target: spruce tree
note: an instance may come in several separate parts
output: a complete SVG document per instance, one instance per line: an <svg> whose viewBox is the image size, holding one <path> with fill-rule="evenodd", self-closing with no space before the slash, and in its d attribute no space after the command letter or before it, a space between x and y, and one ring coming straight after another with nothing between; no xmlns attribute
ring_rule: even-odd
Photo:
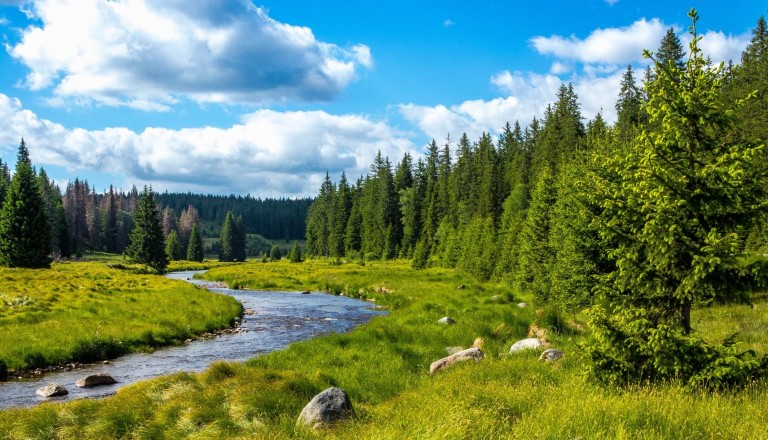
<svg viewBox="0 0 768 440"><path fill-rule="evenodd" d="M179 240L178 235L174 229L167 237L165 241L165 249L166 255L169 261L174 261L182 259L182 248Z"/></svg>
<svg viewBox="0 0 768 440"><path fill-rule="evenodd" d="M293 247L291 249L289 255L289 261L292 263L298 263L302 261L302 255L301 248L298 242L299 241L294 241Z"/></svg>
<svg viewBox="0 0 768 440"><path fill-rule="evenodd" d="M279 261L282 257L281 249L280 249L279 245L275 244L273 244L270 250L269 257L270 261Z"/></svg>
<svg viewBox="0 0 768 440"><path fill-rule="evenodd" d="M198 226L195 222L192 227L189 238L189 243L187 247L186 259L189 261L202 262L204 259L204 252L203 241Z"/></svg>
<svg viewBox="0 0 768 440"><path fill-rule="evenodd" d="M130 244L126 251L130 258L134 261L148 266L159 272L164 271L168 264L168 260L165 251L162 223L159 210L151 187L145 186L138 200L137 207L133 214L134 228L130 235Z"/></svg>
<svg viewBox="0 0 768 440"><path fill-rule="evenodd" d="M23 138L18 149L16 170L8 189L0 214L0 265L11 267L40 268L49 268L51 261L49 256L51 252L51 230L40 184L36 176L29 157L29 153Z"/></svg>
<svg viewBox="0 0 768 440"><path fill-rule="evenodd" d="M234 261L234 251L233 247L234 239L237 234L235 221L231 211L228 211L220 232L219 260L223 262L230 262Z"/></svg>
<svg viewBox="0 0 768 440"><path fill-rule="evenodd" d="M693 386L722 387L745 384L754 379L768 361L756 359L754 352L739 353L737 346L711 344L692 334L691 309L716 301L746 300L751 290L765 285L766 272L765 262L746 263L743 248L745 233L767 211L768 183L762 162L767 146L731 138L727 135L733 128L732 112L720 103L723 84L722 68L712 68L702 55L695 26L699 15L691 9L692 30L691 55L683 69L658 69L661 60L656 58L658 77L648 85L650 100L647 107L652 129L639 136L633 150L602 159L603 172L591 175L596 183L592 201L600 208L595 224L616 268L600 278L597 291L602 299L591 311L594 341L587 348L595 378L605 382L622 384L679 379Z"/></svg>
<svg viewBox="0 0 768 440"><path fill-rule="evenodd" d="M242 216L238 216L234 223L234 227L232 235L232 242L231 244L233 261L244 262L246 259L246 238L247 236Z"/></svg>
<svg viewBox="0 0 768 440"><path fill-rule="evenodd" d="M684 59L685 53L684 48L679 39L672 28L668 28L667 32L660 42L660 46L657 51L655 57L656 61L655 65L658 75L658 70L670 69L670 65L675 69L680 70L684 69L685 65Z"/></svg>

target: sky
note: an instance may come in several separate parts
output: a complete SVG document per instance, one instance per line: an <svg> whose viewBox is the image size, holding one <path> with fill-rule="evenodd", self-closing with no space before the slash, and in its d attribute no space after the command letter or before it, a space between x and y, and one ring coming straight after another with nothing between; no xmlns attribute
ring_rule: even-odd
<svg viewBox="0 0 768 440"><path fill-rule="evenodd" d="M609 122L615 119L614 107L621 76L630 64L640 77L647 62L642 49L656 50L666 30L673 27L685 45L690 41L688 11L695 6L701 18L697 25L704 51L714 62L739 60L759 16L768 16L766 0L708 1L646 0L553 0L536 2L481 0L354 2L338 0L260 0L0 0L0 158L13 168L20 139L24 138L34 165L41 167L62 187L75 178L86 179L101 193L111 184L124 190L149 184L157 191L250 195L256 197L314 197L327 172L336 181L343 170L351 180L365 174L378 151L397 163L406 152L420 158L433 138L442 146L466 134L474 141L484 132L497 136L506 123L528 125L534 116L541 117L562 83L573 83L586 122L600 112Z"/></svg>

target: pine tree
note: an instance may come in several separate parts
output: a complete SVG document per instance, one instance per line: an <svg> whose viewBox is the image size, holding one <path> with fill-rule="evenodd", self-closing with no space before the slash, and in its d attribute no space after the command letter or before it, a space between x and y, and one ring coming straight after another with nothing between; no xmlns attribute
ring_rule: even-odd
<svg viewBox="0 0 768 440"><path fill-rule="evenodd" d="M641 112L642 98L641 93L636 85L634 76L632 66L628 65L620 84L620 90L618 99L615 105L617 116L616 126L619 131L619 138L625 142L631 140L635 134L635 129L641 122Z"/></svg>
<svg viewBox="0 0 768 440"><path fill-rule="evenodd" d="M176 231L172 231L167 237L165 241L165 250L168 261L176 261L182 259L182 248Z"/></svg>
<svg viewBox="0 0 768 440"><path fill-rule="evenodd" d="M658 70L669 69L671 67L678 70L684 69L685 65L684 59L685 53L684 48L679 39L672 28L668 28L665 35L660 42L660 46L657 51L655 57L656 61L655 65L658 75Z"/></svg>
<svg viewBox="0 0 768 440"><path fill-rule="evenodd" d="M193 224L189 239L189 243L187 247L186 259L190 261L201 262L204 260L204 254L203 241L199 231L199 228L197 224Z"/></svg>
<svg viewBox="0 0 768 440"><path fill-rule="evenodd" d="M273 244L270 250L269 257L270 261L279 261L282 257L281 249L280 249L279 245L275 244Z"/></svg>
<svg viewBox="0 0 768 440"><path fill-rule="evenodd" d="M163 272L168 265L168 261L165 251L162 224L157 204L151 187L145 186L138 202L137 207L133 214L134 228L130 235L130 243L126 251L130 258L134 261L148 266L159 272Z"/></svg>
<svg viewBox="0 0 768 440"><path fill-rule="evenodd" d="M23 138L18 149L16 170L8 189L0 214L0 265L11 267L42 268L49 268L51 261L49 255L51 251L51 231L40 184L36 176L29 157L29 153Z"/></svg>

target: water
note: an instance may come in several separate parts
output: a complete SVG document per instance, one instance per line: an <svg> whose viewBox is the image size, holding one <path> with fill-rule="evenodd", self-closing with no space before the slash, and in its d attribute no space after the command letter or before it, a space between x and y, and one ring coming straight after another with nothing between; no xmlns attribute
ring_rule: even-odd
<svg viewBox="0 0 768 440"><path fill-rule="evenodd" d="M100 397L114 394L119 388L135 382L181 371L198 372L207 368L212 362L220 360L241 361L266 353L285 348L291 343L334 332L346 332L384 312L370 309L372 304L346 297L317 293L308 295L295 292L281 292L236 290L211 288L212 291L229 294L242 303L245 309L251 309L256 313L245 316L241 325L247 332L223 335L207 340L197 340L181 346L163 348L150 353L135 353L112 360L109 364L92 364L67 372L54 372L38 378L0 382L0 408L30 406L46 401L61 401L89 397ZM77 388L74 383L80 378L95 373L107 373L119 382L114 385L90 388ZM65 386L69 395L47 399L35 395L36 389L53 382ZM207 283L192 279L199 271L169 273L169 278L185 280L201 286Z"/></svg>

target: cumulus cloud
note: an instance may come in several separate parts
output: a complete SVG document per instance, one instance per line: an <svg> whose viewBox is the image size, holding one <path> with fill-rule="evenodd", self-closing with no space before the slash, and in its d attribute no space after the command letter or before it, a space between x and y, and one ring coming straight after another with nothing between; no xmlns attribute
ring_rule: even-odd
<svg viewBox="0 0 768 440"><path fill-rule="evenodd" d="M373 61L369 47L360 44L347 48L316 40L310 28L281 23L270 18L264 9L254 7L250 1L234 0L187 1L175 0L36 0L28 12L42 24L23 29L20 42L9 48L9 53L30 68L25 85L34 90L51 88L57 97L75 102L85 99L106 105L120 105L149 110L165 109L177 99L185 98L201 102L237 103L264 103L288 100L307 101L324 101L332 99L354 79L359 68L371 68Z"/></svg>
<svg viewBox="0 0 768 440"><path fill-rule="evenodd" d="M751 38L749 33L737 35L727 35L719 31L707 31L701 35L702 37L699 45L704 55L709 57L714 63L725 62L732 60L736 63L740 62L741 55L749 43ZM691 39L687 33L681 40L687 46Z"/></svg>
<svg viewBox="0 0 768 440"><path fill-rule="evenodd" d="M658 18L647 20L643 18L626 27L616 28L597 29L584 39L579 39L573 35L566 37L555 35L549 37L539 36L533 37L530 41L531 45L540 53L554 56L564 60L572 60L584 63L625 64L642 60L642 49L656 48L664 35L667 28Z"/></svg>
<svg viewBox="0 0 768 440"><path fill-rule="evenodd" d="M337 176L343 169L351 176L364 175L378 150L396 160L414 147L404 134L381 122L357 115L332 115L322 111L302 112L279 112L271 110L260 110L243 116L240 123L227 128L205 127L180 129L148 128L139 133L126 128L114 127L101 130L69 129L40 117L25 108L19 100L0 94L0 144L8 153L15 149L22 136L28 142L33 162L37 165L53 164L66 167L74 173L85 170L124 175L128 184L152 183L157 190L252 194L262 196L302 196L315 194L326 171Z"/></svg>

